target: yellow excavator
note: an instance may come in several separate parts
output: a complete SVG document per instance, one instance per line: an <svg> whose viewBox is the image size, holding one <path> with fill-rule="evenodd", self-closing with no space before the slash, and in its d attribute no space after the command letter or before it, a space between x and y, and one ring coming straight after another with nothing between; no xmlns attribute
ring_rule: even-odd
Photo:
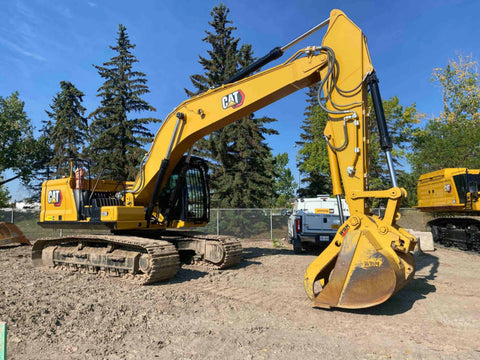
<svg viewBox="0 0 480 360"><path fill-rule="evenodd" d="M480 174L480 169L454 168L447 168L420 175L417 185L418 210L434 214L434 218L426 224L432 233L433 240L447 247L454 246L460 249L480 252L480 198L479 194Z"/></svg>
<svg viewBox="0 0 480 360"><path fill-rule="evenodd" d="M80 235L38 241L34 244L32 257L35 265L111 274L142 283L149 283L174 277L179 265L179 257L188 257L218 268L225 268L240 262L242 249L238 239L197 234L186 230L207 224L209 218L209 193L206 162L192 155L192 148L197 140L300 89L320 83L319 102L330 116L325 130L334 192L340 205L343 192L350 210L350 218L341 225L332 243L306 270L304 281L305 291L315 307L364 308L384 302L411 280L416 269L412 253L417 239L395 224L399 217L398 209L407 192L397 186L391 153L392 145L388 134L376 75L372 65L364 34L342 11L333 10L329 18L283 47L277 47L218 87L184 101L166 117L140 167L139 173L134 182L93 179L82 166L72 165L69 177L44 182L41 197L42 206L39 224L44 227L109 229L110 235ZM367 120L370 115L367 98L369 87L380 131L381 145L387 156L392 183L390 190L368 191L368 137ZM315 31L329 25L321 46L307 47L297 52L284 63L261 72L254 73L261 67L282 55L284 51ZM380 218L370 212L368 201L373 198L388 199L384 216Z"/></svg>

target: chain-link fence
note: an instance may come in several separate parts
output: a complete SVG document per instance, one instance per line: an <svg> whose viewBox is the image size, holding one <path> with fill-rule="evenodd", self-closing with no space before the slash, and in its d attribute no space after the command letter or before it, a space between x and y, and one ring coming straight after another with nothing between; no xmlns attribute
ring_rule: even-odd
<svg viewBox="0 0 480 360"><path fill-rule="evenodd" d="M282 214L283 209L211 209L210 218L210 223L201 231L209 234L226 235L232 235L240 238L263 239L280 239L286 237L287 229L288 217Z"/></svg>
<svg viewBox="0 0 480 360"><path fill-rule="evenodd" d="M287 216L282 216L282 209L211 209L210 222L204 227L196 229L207 234L232 235L241 238L264 239L280 239L286 236L287 232L287 224L288 220ZM26 210L4 209L0 211L0 221L15 223L24 233L29 239L34 240L43 237L50 237L62 235L67 235L82 232L91 232L87 230L72 230L67 228L45 229L41 227L37 224L40 214L40 210ZM92 231L98 233L98 230Z"/></svg>
<svg viewBox="0 0 480 360"><path fill-rule="evenodd" d="M268 239L282 238L286 236L288 218L281 215L282 209L211 209L211 216L210 223L206 226L198 229L198 231L208 234L231 235L241 238ZM50 237L62 235L67 235L82 232L91 232L84 230L72 230L67 228L45 229L39 226L37 223L39 219L40 211L36 210L26 210L4 209L0 211L0 221L14 223L23 231L27 238L34 240L43 237ZM92 232L98 232L98 230Z"/></svg>
<svg viewBox="0 0 480 360"><path fill-rule="evenodd" d="M40 210L28 210L6 209L2 209L0 212L0 222L11 222L18 226L19 228L29 240L34 240L46 237L55 237L83 233L99 233L99 230L94 230L59 228L50 228L46 229L41 227L36 223L39 221L40 214ZM106 233L109 231L104 231L102 232Z"/></svg>
<svg viewBox="0 0 480 360"><path fill-rule="evenodd" d="M210 222L204 227L197 230L207 234L230 235L242 238L265 240L281 239L286 237L287 231L288 216L282 215L284 209L211 209L210 218ZM0 221L13 222L23 231L27 238L33 240L44 237L53 237L61 235L67 235L82 232L82 233L89 232L88 230L56 229L43 229L37 223L39 219L39 210L25 210L5 209L0 211ZM416 209L400 209L401 218L398 223L402 227L419 231L425 231L425 224L433 217L429 214L420 212ZM385 209L380 208L371 210L373 213L382 216ZM92 230L91 232L100 232L97 230Z"/></svg>
<svg viewBox="0 0 480 360"><path fill-rule="evenodd" d="M10 222L16 224L24 233L27 238L32 240L43 237L56 236L58 235L58 231L54 232L51 230L46 230L37 225L37 221L39 220L39 210L22 210L22 211L14 209L4 209L0 211L0 222Z"/></svg>

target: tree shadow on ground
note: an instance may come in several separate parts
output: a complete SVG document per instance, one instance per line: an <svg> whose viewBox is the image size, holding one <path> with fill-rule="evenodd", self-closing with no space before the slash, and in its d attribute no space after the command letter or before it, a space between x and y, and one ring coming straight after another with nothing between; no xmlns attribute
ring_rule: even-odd
<svg viewBox="0 0 480 360"><path fill-rule="evenodd" d="M265 244L265 242L259 242L258 246L253 246L243 249L244 253L247 257L256 257L276 255L308 256L318 256L327 248L329 244L316 244L304 243L304 247L299 253L295 253L291 244L285 241L282 241L279 246L272 248L267 248L263 247L262 243Z"/></svg>
<svg viewBox="0 0 480 360"><path fill-rule="evenodd" d="M281 255L294 255L293 251L289 249L281 248L273 248L253 247L249 247L247 248L243 248L243 259L252 259L259 258L264 256Z"/></svg>
<svg viewBox="0 0 480 360"><path fill-rule="evenodd" d="M196 280L204 277L209 275L209 274L208 270L202 270L186 268L181 266L176 276L169 281L170 284L181 283L182 283L186 281Z"/></svg>
<svg viewBox="0 0 480 360"><path fill-rule="evenodd" d="M261 262L255 261L249 259L244 256L242 260L237 264L226 269L221 270L211 269L206 268L202 269L201 265L196 266L194 265L186 264L182 262L180 267L176 275L167 282L170 284L174 284L199 279L209 275L213 271L236 270L248 267L254 265L261 265ZM147 286L153 286L165 284L166 283L161 282L157 283L150 284Z"/></svg>
<svg viewBox="0 0 480 360"><path fill-rule="evenodd" d="M431 283L436 277L439 265L438 257L431 254L423 253L415 254L416 266L416 274L413 280L402 289L385 302L376 306L370 308L350 310L351 309L334 309L343 312L371 315L397 315L408 311L412 308L414 303L418 301L426 298L428 294L436 291L436 287ZM418 275L419 271L430 266L428 275Z"/></svg>
<svg viewBox="0 0 480 360"><path fill-rule="evenodd" d="M334 309L337 311L349 312L370 315L393 315L403 313L411 309L414 303L419 300L425 299L428 294L436 291L436 287L431 283L436 277L439 265L438 257L430 253L415 253L416 269L416 275L407 285L385 302L374 307L363 309ZM263 256L282 255L307 256L317 256L326 248L312 248L299 254L295 254L292 249L278 248L249 247L244 249L244 259L252 259L259 258ZM420 275L420 270L428 268L428 274L424 275Z"/></svg>

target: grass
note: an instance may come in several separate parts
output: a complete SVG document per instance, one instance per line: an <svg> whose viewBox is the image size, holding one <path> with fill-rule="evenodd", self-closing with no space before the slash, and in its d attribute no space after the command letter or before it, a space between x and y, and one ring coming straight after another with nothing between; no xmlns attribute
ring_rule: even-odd
<svg viewBox="0 0 480 360"><path fill-rule="evenodd" d="M278 249L283 248L287 247L284 245L286 244L284 244L282 239L274 238L273 237L272 243L274 248Z"/></svg>

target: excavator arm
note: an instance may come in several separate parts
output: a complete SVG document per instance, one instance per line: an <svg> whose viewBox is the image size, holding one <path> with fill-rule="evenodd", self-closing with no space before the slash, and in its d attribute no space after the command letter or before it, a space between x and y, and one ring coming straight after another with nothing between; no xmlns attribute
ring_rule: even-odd
<svg viewBox="0 0 480 360"><path fill-rule="evenodd" d="M334 194L338 199L344 192L351 216L339 229L332 243L306 270L304 282L305 289L314 306L323 307L359 308L368 307L384 302L411 280L415 270L415 263L412 254L417 240L395 223L401 217L398 211L401 201L406 195L406 191L398 187L390 151L392 146L388 132L378 85L378 80L371 64L365 37L345 15L333 11L330 26L321 45L329 49L329 66L321 70L321 88L324 100L323 106L330 116L324 134L327 143ZM367 88L369 88L378 125L381 147L385 151L393 188L381 191L369 191L368 156L369 141L367 123L370 112L367 100ZM387 199L386 212L381 218L370 213L369 199Z"/></svg>

